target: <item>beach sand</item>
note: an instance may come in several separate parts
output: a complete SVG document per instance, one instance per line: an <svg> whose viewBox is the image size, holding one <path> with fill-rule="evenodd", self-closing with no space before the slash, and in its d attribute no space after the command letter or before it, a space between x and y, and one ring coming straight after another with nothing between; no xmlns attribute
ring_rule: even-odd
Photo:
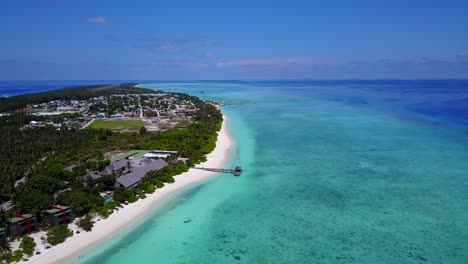
<svg viewBox="0 0 468 264"><path fill-rule="evenodd" d="M131 225L142 215L161 204L161 201L180 190L193 184L204 180L217 174L217 173L193 169L188 170L190 171L174 177L176 183L167 184L162 188L147 196L147 198L139 200L135 203L126 205L116 213L114 213L107 218L96 222L91 232L80 231L81 233L69 238L63 243L46 250L41 242L40 236L45 236L44 232L36 233L30 236L34 238L37 244L36 251L41 251L41 255L35 255L29 258L29 263L41 264L62 263L71 257L76 256L95 245L121 232ZM211 153L207 155L207 161L199 165L202 167L212 167L216 168L221 167L227 162L229 155L233 146L233 142L227 128L227 117L223 115L224 120L222 128L218 134L215 150ZM79 230L75 224L70 224L69 227L73 230Z"/></svg>

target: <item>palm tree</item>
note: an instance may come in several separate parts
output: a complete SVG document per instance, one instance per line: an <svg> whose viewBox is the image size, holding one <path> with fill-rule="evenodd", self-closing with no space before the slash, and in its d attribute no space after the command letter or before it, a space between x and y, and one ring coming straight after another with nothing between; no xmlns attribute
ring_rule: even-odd
<svg viewBox="0 0 468 264"><path fill-rule="evenodd" d="M4 239L0 239L0 256L2 256L6 254L7 253L11 253L11 247L9 242Z"/></svg>

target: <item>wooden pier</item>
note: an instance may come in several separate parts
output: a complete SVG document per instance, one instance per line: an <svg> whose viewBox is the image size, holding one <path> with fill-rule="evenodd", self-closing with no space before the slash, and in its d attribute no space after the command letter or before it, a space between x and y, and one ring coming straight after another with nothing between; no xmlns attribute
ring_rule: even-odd
<svg viewBox="0 0 468 264"><path fill-rule="evenodd" d="M236 168L235 169L231 169L215 168L196 167L193 168L196 169L208 171L223 173L231 173L235 175L236 176L240 176L243 170L242 169L240 166L236 166Z"/></svg>

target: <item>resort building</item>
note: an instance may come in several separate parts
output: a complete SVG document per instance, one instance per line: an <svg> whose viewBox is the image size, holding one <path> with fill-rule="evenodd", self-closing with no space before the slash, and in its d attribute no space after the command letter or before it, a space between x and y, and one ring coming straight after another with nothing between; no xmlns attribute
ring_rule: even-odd
<svg viewBox="0 0 468 264"><path fill-rule="evenodd" d="M82 179L86 181L87 180L96 180L102 177L103 175L91 172L88 172L87 174L82 177Z"/></svg>
<svg viewBox="0 0 468 264"><path fill-rule="evenodd" d="M38 223L37 221L37 217L31 214L23 214L25 215L16 214L16 216L10 219L10 228L11 236L14 237L22 236L30 233L38 229L37 228Z"/></svg>
<svg viewBox="0 0 468 264"><path fill-rule="evenodd" d="M168 165L168 163L161 159L153 160L155 159L144 159L142 162L134 167L132 172L124 175L117 178L115 182L114 187L118 189L130 189L135 187L149 171L160 170ZM142 167L138 167L139 164Z"/></svg>
<svg viewBox="0 0 468 264"><path fill-rule="evenodd" d="M119 174L125 173L128 169L128 165L129 161L126 159L121 159L121 160L114 162L113 162L106 167L105 167L103 171L100 172L101 175L111 175L112 173Z"/></svg>
<svg viewBox="0 0 468 264"><path fill-rule="evenodd" d="M49 221L51 225L52 226L56 226L58 225L71 223L74 219L74 215L72 210L70 207L66 206L52 206L52 208L43 212L45 213L43 214L47 215Z"/></svg>

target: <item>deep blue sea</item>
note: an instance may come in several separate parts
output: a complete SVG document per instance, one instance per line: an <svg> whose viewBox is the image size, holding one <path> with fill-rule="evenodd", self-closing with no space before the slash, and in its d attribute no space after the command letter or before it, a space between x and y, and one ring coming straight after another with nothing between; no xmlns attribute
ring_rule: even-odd
<svg viewBox="0 0 468 264"><path fill-rule="evenodd" d="M70 259L72 263L322 263L353 263L360 264L395 263L468 263L468 80L355 80L341 81L252 81L164 83L146 82L143 87L188 93L212 99L247 103L227 105L221 109L229 116L228 126L236 143L228 167L239 164L246 168L241 177L221 175L180 192L145 217L135 221L135 226L118 234L98 247L83 253L81 259ZM184 225L183 218L192 217L192 222Z"/></svg>

